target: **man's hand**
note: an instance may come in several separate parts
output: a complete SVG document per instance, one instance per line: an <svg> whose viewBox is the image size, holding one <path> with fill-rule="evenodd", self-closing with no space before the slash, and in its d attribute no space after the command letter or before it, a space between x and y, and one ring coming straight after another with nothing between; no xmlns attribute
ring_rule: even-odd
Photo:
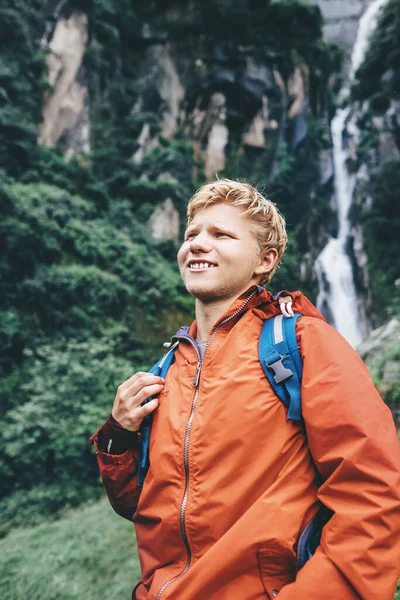
<svg viewBox="0 0 400 600"><path fill-rule="evenodd" d="M161 392L164 387L164 381L161 377L148 373L142 372L138 372L118 387L112 411L112 415L124 428L134 432L138 431L144 417L154 411L158 405L158 399L153 399L145 404L142 403L148 398Z"/></svg>

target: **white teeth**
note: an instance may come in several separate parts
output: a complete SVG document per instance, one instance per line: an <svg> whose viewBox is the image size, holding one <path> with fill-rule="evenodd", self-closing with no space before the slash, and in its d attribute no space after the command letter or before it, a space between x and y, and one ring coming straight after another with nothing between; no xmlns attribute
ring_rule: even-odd
<svg viewBox="0 0 400 600"><path fill-rule="evenodd" d="M189 267L193 269L202 269L211 268L215 267L215 265L207 263L192 263L188 265L190 266Z"/></svg>

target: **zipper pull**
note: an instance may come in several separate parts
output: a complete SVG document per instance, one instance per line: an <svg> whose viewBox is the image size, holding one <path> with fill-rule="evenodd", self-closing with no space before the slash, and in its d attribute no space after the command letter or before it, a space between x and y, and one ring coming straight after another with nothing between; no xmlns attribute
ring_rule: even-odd
<svg viewBox="0 0 400 600"><path fill-rule="evenodd" d="M199 360L197 367L195 375L193 382L193 386L196 387L198 387L200 375L201 366L201 362Z"/></svg>

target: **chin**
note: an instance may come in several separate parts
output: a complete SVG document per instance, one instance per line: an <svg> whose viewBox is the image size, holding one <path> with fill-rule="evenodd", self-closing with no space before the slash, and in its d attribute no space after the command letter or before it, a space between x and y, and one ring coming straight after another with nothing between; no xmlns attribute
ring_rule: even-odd
<svg viewBox="0 0 400 600"><path fill-rule="evenodd" d="M203 286L198 284L191 285L186 285L187 292L198 300L205 304L216 301L221 300L225 300L239 296L241 292L236 292L236 290L231 289L227 287L218 287L220 288Z"/></svg>
<svg viewBox="0 0 400 600"><path fill-rule="evenodd" d="M215 294L211 291L203 288L199 288L198 286L188 286L186 289L191 296L202 301L210 300L214 298Z"/></svg>
<svg viewBox="0 0 400 600"><path fill-rule="evenodd" d="M195 298L205 302L208 300L209 301L219 297L218 291L210 287L196 283L191 282L190 284L186 283L185 286L188 293Z"/></svg>

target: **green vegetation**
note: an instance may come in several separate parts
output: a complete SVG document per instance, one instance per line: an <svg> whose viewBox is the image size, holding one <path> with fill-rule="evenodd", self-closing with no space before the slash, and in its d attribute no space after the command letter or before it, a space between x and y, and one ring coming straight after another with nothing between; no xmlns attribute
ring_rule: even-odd
<svg viewBox="0 0 400 600"><path fill-rule="evenodd" d="M392 341L385 340L384 348L379 347L379 352L375 349L367 358L367 364L376 386L381 396L385 398L385 401L392 411L396 424L400 424L400 376L398 366L400 359L400 344L398 340Z"/></svg>
<svg viewBox="0 0 400 600"><path fill-rule="evenodd" d="M400 162L396 159L395 146L400 152L400 127L395 105L399 102L400 76L400 0L390 0L383 9L364 61L358 70L352 90L352 98L360 107L358 125L360 133L357 149L357 168L363 163L371 166L380 165L372 171L368 184L360 187L353 217L363 224L364 247L368 257L368 270L374 311L381 321L400 312L400 262L399 258L400 220L399 216L397 191L400 182L399 173ZM382 149L382 138L386 146L394 148L390 151Z"/></svg>
<svg viewBox="0 0 400 600"><path fill-rule="evenodd" d="M88 445L88 437L107 417L117 385L136 370L145 369L160 355L165 337L192 318L192 301L186 296L172 257L176 255L177 242L159 243L150 240L145 223L156 206L170 196L182 215L186 200L193 191L191 146L184 140L159 140L159 145L139 166L132 159L143 123L149 123L154 135L159 131L159 117L149 113L129 114L139 94L132 89L134 70L139 63L132 50L121 63L120 77L111 77L109 63L99 62L98 70L90 69L96 39L102 40L104 56L115 61L105 13L110 3L95 3L93 20L86 64L93 101L92 113L93 125L91 157L78 155L68 162L64 160L65 139L55 148L42 148L37 143L44 93L48 89L45 56L38 46L46 25L42 3L18 1L12 8L0 1L0 230L1 248L0 273L2 292L0 303L0 403L4 421L1 431L0 474L2 481L0 496L0 532L4 535L10 526L59 515L64 506L72 506L101 494L96 464ZM119 35L122 39L128 32L124 7L119 4ZM164 181L162 175L167 171L174 179ZM65 10L73 10L72 2Z"/></svg>
<svg viewBox="0 0 400 600"><path fill-rule="evenodd" d="M70 0L63 5L63 17L79 9L88 15L89 39L80 76L89 89L92 152L64 160L68 139L63 137L54 148L40 147L37 142L45 93L52 93L47 78L43 33L52 24L40 1L17 0L12 7L0 0L0 275L2 291L0 302L0 405L5 420L0 432L0 534L5 535L10 527L60 516L63 510L101 495L95 461L86 440L107 416L117 385L138 369L147 369L162 351L162 342L182 324L192 320L192 300L185 294L175 263L178 240L155 241L150 239L146 223L156 207L170 197L178 211L183 228L186 201L204 180L201 164L195 163L185 120L179 121L173 140L161 136L163 101L150 75L142 67L150 44L174 41L176 55L192 57L185 67L187 83L197 79L190 70L200 55L206 63L218 59L241 79L248 57L279 70L286 79L298 65L308 69L310 81L309 133L296 150L289 148L290 126L283 128L279 154L274 159L273 144L255 162L244 155L227 167L227 174L265 185L287 218L292 237L288 255L275 280L275 289L301 286L313 296L316 289L300 276L300 253L308 250L309 231L317 230L324 215L324 191L319 184L318 150L325 141L318 124L328 105L328 79L340 63L340 53L321 39L321 16L318 8L293 0L274 2L253 0L196 2L159 0L149 2ZM242 110L241 130L234 132L231 156L240 151L240 139L257 108L245 94L234 110ZM138 137L146 124L154 143L141 159L134 158L139 146ZM182 107L189 115L193 99L189 90Z"/></svg>
<svg viewBox="0 0 400 600"><path fill-rule="evenodd" d="M105 500L97 504L87 506L78 510L67 512L60 521L25 529L16 529L0 542L0 600L78 600L97 600L105 598L112 600L121 600L130 598L132 589L140 577L140 567L137 559L133 526L116 515Z"/></svg>
<svg viewBox="0 0 400 600"><path fill-rule="evenodd" d="M60 521L29 528L13 530L6 539L0 540L0 600L77 600L96 600L106 598L110 600L129 600L132 588L140 578L140 568L137 558L133 528L131 524L116 515L105 499L99 503L86 506L66 513ZM400 583L397 592L394 600L400 600Z"/></svg>
<svg viewBox="0 0 400 600"><path fill-rule="evenodd" d="M371 99L371 108L378 114L387 109L391 98L399 100L400 80L400 73L398 65L400 64L400 0L390 0L383 9L378 25L372 37L370 46L363 63L356 73L356 81L352 91L353 100Z"/></svg>
<svg viewBox="0 0 400 600"><path fill-rule="evenodd" d="M358 118L359 137L353 167L356 171L363 165L368 167L369 181L358 184L355 202L352 208L352 221L362 224L363 244L366 255L370 296L372 300L373 317L376 324L381 324L400 313L400 222L397 191L400 184L400 162L397 155L400 150L400 130L398 112L400 73L400 0L390 0L383 8L364 61L357 72L352 90L352 99ZM399 419L400 393L400 381L397 374L400 356L398 343L385 340L384 351L372 353L372 357L367 356L367 362L379 391L392 410L397 423Z"/></svg>
<svg viewBox="0 0 400 600"><path fill-rule="evenodd" d="M371 199L371 207L361 211L361 219L368 261L368 268L374 305L380 308L380 314L384 310L387 316L392 316L400 313L400 265L399 261L400 251L400 217L398 209L398 191L400 184L400 161L388 161L372 172L368 186L364 193L368 193ZM387 293L381 292L387 289Z"/></svg>
<svg viewBox="0 0 400 600"><path fill-rule="evenodd" d="M235 78L235 87L243 79L248 59L280 73L285 81L299 67L307 72L309 106L304 137L293 146L293 126L286 114L295 99L289 95L283 111L279 91L270 91L279 128L268 135L266 149L254 153L243 145L243 136L259 107L249 93L226 86L230 142L225 175L260 184L285 215L290 233L289 251L273 282L274 290L299 287L315 299L315 285L300 273L301 256L315 252L312 240L320 236L321 224L334 221L329 206L333 182L320 183L319 152L330 144L326 121L334 106L330 78L341 66L341 51L322 40L322 20L318 8L300 0L174 0L152 0L142 3L125 0L67 0L63 5L63 17L78 9L88 14L89 38L80 77L88 87L91 129L89 154L76 153L71 160L64 160L68 141L64 135L53 149L37 145L44 95L53 92L48 83L43 34L52 21L40 0L0 1L0 386L0 409L4 418L0 432L0 536L7 536L0 544L0 598L54 600L128 597L139 572L131 526L114 515L105 502L70 510L103 494L88 438L107 416L118 384L137 370L145 370L162 353L162 343L182 324L192 320L192 300L186 296L175 263L178 240L150 240L147 223L155 208L170 198L178 211L183 228L186 201L204 180L202 165L195 158L186 120L199 97L190 84L198 80L194 66L199 57L210 71L227 69ZM363 213L374 298L381 303L380 290L396 282L399 230L394 190L399 190L398 163L384 165L372 177L373 210ZM360 85L354 91L356 99L371 98L371 109L380 115L399 88L397 67L398 1L390 0L386 36L376 36L371 74L364 65L358 73ZM149 48L154 44L172 44L186 93L174 138L162 136L163 101L153 80L158 74L142 70ZM134 158L139 146L138 138L146 124L154 143L141 159ZM376 146L375 130L366 128L359 156ZM376 73L390 72L383 90Z"/></svg>

